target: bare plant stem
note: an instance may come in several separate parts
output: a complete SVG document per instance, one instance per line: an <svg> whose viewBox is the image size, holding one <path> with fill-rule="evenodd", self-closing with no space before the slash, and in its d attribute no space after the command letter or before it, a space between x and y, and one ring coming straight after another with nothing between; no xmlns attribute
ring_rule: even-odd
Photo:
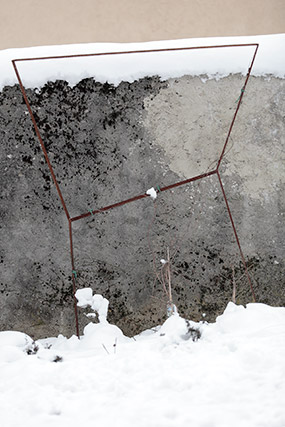
<svg viewBox="0 0 285 427"><path fill-rule="evenodd" d="M233 265L232 268L232 278L233 286L232 301L234 303L236 303L236 286L235 273Z"/></svg>
<svg viewBox="0 0 285 427"><path fill-rule="evenodd" d="M172 295L171 280L171 275L170 262L170 258L169 247L167 247L167 263L168 281L168 285L169 301L171 305L172 307L173 305Z"/></svg>
<svg viewBox="0 0 285 427"><path fill-rule="evenodd" d="M102 345L104 349L107 353L107 354L111 354L109 352L103 343L102 344Z"/></svg>

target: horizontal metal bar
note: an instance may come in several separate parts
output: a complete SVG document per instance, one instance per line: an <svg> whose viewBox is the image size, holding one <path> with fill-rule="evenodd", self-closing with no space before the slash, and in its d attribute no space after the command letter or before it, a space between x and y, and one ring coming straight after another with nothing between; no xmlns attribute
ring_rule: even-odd
<svg viewBox="0 0 285 427"><path fill-rule="evenodd" d="M25 58L13 59L12 62L29 61L42 60L57 59L61 59L81 57L103 56L112 55L134 54L163 52L180 51L192 50L205 49L221 48L244 47L251 47L260 45L256 43L248 44L233 44L225 45L205 46L185 47L171 48L167 48L144 50L139 50L111 52L88 53L84 54L63 55L42 57Z"/></svg>

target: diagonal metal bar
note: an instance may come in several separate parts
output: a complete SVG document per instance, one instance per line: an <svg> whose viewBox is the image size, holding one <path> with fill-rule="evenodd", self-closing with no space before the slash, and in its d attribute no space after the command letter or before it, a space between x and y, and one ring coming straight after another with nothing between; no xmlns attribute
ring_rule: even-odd
<svg viewBox="0 0 285 427"><path fill-rule="evenodd" d="M256 299L253 287L244 256L240 243L236 228L234 222L232 214L229 205L225 192L219 171L217 171L217 174L220 185L224 199L229 216L233 230L238 247L245 270L246 275L252 292L253 300L256 303Z"/></svg>
<svg viewBox="0 0 285 427"><path fill-rule="evenodd" d="M218 171L222 160L225 153L226 148L228 144L231 133L237 116L245 91L248 82L252 69L256 56L258 50L259 44L256 44L256 48L254 52L252 60L249 68L247 74L243 88L242 87L241 92L233 118L228 132L224 146L217 165L217 169Z"/></svg>
<svg viewBox="0 0 285 427"><path fill-rule="evenodd" d="M27 96L26 92L21 79L17 68L14 59L12 62L20 87L24 100L26 104L32 121L35 129L36 134L38 138L44 155L50 171L53 181L55 185L64 210L68 220L70 219L70 216L67 208L61 191L58 183L48 155L42 138L29 102Z"/></svg>

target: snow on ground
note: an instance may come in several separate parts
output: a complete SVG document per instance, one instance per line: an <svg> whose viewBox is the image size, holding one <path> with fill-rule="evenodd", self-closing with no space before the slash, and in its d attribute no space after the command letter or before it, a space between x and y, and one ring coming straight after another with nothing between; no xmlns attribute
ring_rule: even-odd
<svg viewBox="0 0 285 427"><path fill-rule="evenodd" d="M15 427L20 425L24 427L72 427L77 425L108 427L230 427L285 427L285 308L276 308L261 304L249 304L245 307L229 303L224 313L212 324L187 322L177 314L170 316L162 326L147 331L133 338L125 337L119 329L105 321L97 324L91 323L86 327L81 341L74 336L68 339L62 336L46 339L36 343L39 348L38 352L29 337L19 332L0 332L0 410L2 427ZM194 342L189 333L189 326L200 329L202 337Z"/></svg>
<svg viewBox="0 0 285 427"><path fill-rule="evenodd" d="M108 82L117 85L123 80L131 82L139 78L149 75L159 75L163 78L179 77L185 74L194 75L205 75L209 78L220 78L233 73L247 73L255 47L236 47L234 48L212 49L204 49L181 52L151 53L124 55L115 55L95 57L68 59L59 59L21 62L17 63L25 87L33 88L43 86L48 80L65 79L73 86L83 78L92 77L102 83ZM237 37L202 38L154 42L125 44L103 43L51 46L4 50L0 51L0 90L6 85L12 85L18 82L11 62L11 59L107 52L112 52L183 47L197 46L258 43L260 45L252 72L254 76L267 75L273 75L281 78L285 78L285 34Z"/></svg>

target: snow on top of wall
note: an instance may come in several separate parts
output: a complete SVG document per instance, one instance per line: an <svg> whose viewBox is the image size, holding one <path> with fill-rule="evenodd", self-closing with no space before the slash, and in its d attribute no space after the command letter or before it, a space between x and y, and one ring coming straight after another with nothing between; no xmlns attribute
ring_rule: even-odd
<svg viewBox="0 0 285 427"><path fill-rule="evenodd" d="M246 47L216 48L174 52L146 53L127 55L113 55L94 57L84 57L69 59L59 59L17 62L17 64L24 86L31 88L40 87L48 81L53 81L59 79L67 80L71 85L76 85L82 78L93 77L101 83L108 82L117 85L122 81L132 81L146 76L157 75L164 79L186 75L205 75L209 78L221 78L234 73L246 74L256 47ZM198 46L214 46L221 45L259 43L259 47L252 72L254 76L271 75L281 78L285 78L285 34L237 37L200 38L179 40L121 44L103 43L48 46L4 50L0 51L0 89L7 85L13 85L18 82L11 62L13 59L96 53L103 52L113 52Z"/></svg>

